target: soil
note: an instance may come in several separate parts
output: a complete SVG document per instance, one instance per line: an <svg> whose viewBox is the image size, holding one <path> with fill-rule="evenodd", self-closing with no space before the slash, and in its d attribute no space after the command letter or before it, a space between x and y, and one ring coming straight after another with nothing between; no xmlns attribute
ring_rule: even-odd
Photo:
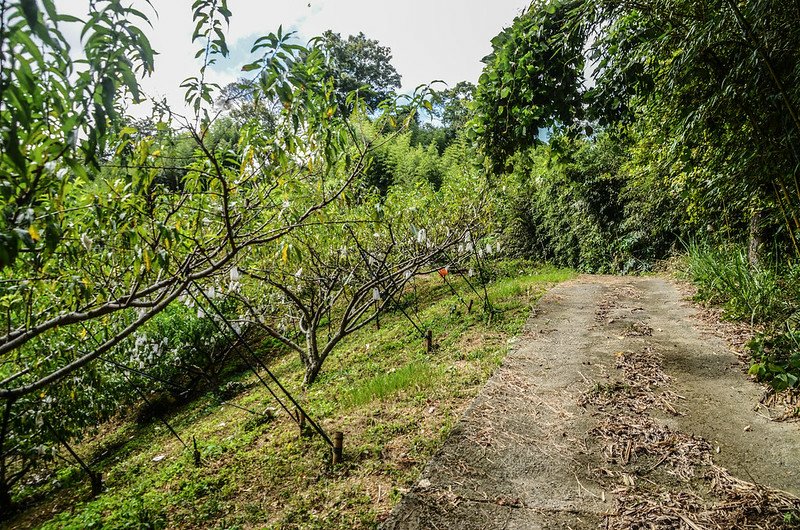
<svg viewBox="0 0 800 530"><path fill-rule="evenodd" d="M584 276L557 286L542 298L523 335L457 425L439 454L429 463L417 485L399 503L382 527L386 530L406 529L669 528L788 528L800 510L800 422L771 420L777 415L760 403L765 389L749 380L736 353L689 301L680 286L668 278Z"/></svg>

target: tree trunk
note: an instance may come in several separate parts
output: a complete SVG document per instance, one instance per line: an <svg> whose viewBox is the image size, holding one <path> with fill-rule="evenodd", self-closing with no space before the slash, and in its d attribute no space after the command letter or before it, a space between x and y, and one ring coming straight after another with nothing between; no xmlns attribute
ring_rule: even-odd
<svg viewBox="0 0 800 530"><path fill-rule="evenodd" d="M303 358L305 369L304 386L310 386L315 380L321 370L322 362L320 358L316 333L316 329L311 325L310 328L306 333L306 351Z"/></svg>
<svg viewBox="0 0 800 530"><path fill-rule="evenodd" d="M5 444L8 434L11 410L14 400L7 400L3 409L2 421L0 423L0 521L11 514L12 510L11 486L7 477L7 463L5 449Z"/></svg>
<svg viewBox="0 0 800 530"><path fill-rule="evenodd" d="M755 267L761 264L763 241L762 210L755 210L751 216L749 226L748 253L748 261L751 267Z"/></svg>
<svg viewBox="0 0 800 530"><path fill-rule="evenodd" d="M10 516L13 510L12 497L11 499L10 489L3 479L0 483L0 520L5 519Z"/></svg>
<svg viewBox="0 0 800 530"><path fill-rule="evenodd" d="M316 360L306 363L305 368L304 386L308 387L313 384L319 374L323 362Z"/></svg>

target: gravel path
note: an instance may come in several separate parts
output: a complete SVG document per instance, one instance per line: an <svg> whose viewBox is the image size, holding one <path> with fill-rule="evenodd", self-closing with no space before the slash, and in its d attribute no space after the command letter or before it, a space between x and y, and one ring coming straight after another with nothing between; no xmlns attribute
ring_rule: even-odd
<svg viewBox="0 0 800 530"><path fill-rule="evenodd" d="M585 276L556 286L540 302L523 335L465 414L438 455L428 465L416 487L406 495L382 527L386 529L456 529L625 528L643 524L645 528L707 528L746 527L751 524L778 528L787 510L800 509L792 495L800 495L800 423L769 421L769 411L758 406L763 389L747 380L737 359L722 340L705 331L690 303L684 302L677 286L667 279Z"/></svg>

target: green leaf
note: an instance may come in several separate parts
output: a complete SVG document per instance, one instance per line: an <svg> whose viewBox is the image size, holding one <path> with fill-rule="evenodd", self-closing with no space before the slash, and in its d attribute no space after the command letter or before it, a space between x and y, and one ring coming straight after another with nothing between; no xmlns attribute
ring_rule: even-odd
<svg viewBox="0 0 800 530"><path fill-rule="evenodd" d="M46 225L44 237L45 241L45 248L52 252L57 248L58 244L61 239L62 235L60 227L55 223L50 222Z"/></svg>
<svg viewBox="0 0 800 530"><path fill-rule="evenodd" d="M35 32L38 27L39 23L39 9L36 0L21 0L21 7L25 18L28 24Z"/></svg>
<svg viewBox="0 0 800 530"><path fill-rule="evenodd" d="M241 71L247 72L259 69L261 66L261 61L258 61L245 65L241 68Z"/></svg>
<svg viewBox="0 0 800 530"><path fill-rule="evenodd" d="M14 165L21 175L26 175L27 171L27 162L20 149L20 143L17 126L15 121L12 121L9 129L8 142L6 146L6 153Z"/></svg>
<svg viewBox="0 0 800 530"><path fill-rule="evenodd" d="M142 65L146 73L152 73L154 66L154 57L155 53L152 48L148 39L141 29L134 26L128 26L131 35L135 37L135 43L138 47L138 51L140 52L143 63Z"/></svg>
<svg viewBox="0 0 800 530"><path fill-rule="evenodd" d="M135 104L141 101L141 94L139 88L138 81L132 71L127 65L120 66L120 72L122 76L123 81L130 92Z"/></svg>
<svg viewBox="0 0 800 530"><path fill-rule="evenodd" d="M107 77L102 80L102 100L107 116L114 117L116 113L114 106L116 91L116 87L114 82L111 78Z"/></svg>

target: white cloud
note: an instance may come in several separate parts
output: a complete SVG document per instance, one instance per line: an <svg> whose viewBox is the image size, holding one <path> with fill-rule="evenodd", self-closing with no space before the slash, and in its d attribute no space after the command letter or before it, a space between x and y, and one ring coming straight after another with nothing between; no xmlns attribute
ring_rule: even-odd
<svg viewBox="0 0 800 530"><path fill-rule="evenodd" d="M403 2L383 0L228 0L233 16L227 36L229 45L239 50L249 50L249 44L255 37L277 30L279 25L296 31L304 39L318 35L328 28L345 36L362 31L369 37L392 49L392 62L402 77L404 91L409 91L421 84L442 80L452 85L462 80L476 82L483 66L479 60L491 51L490 39L511 23L514 18L531 0L407 0ZM179 109L183 104L183 90L178 87L184 79L197 74L199 63L194 57L198 44L192 44L191 0L152 0L159 17L152 20L153 29L145 28L153 47L159 54L156 58L156 72L152 78L144 80L143 87L148 95L159 98L166 97L169 103ZM208 75L208 80L222 84L235 80L240 65L222 64ZM58 7L75 14L86 10L87 0L59 0ZM153 13L143 0L132 1L148 14Z"/></svg>

